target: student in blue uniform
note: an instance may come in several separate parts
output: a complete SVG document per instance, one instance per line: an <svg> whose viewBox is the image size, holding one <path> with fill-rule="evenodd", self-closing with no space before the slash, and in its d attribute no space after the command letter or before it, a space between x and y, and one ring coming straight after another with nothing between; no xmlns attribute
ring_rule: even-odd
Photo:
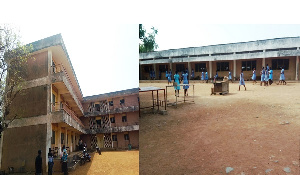
<svg viewBox="0 0 300 175"><path fill-rule="evenodd" d="M168 78L168 71L166 69L166 75L165 76L167 80Z"/></svg>
<svg viewBox="0 0 300 175"><path fill-rule="evenodd" d="M253 70L253 76L252 74L253 85L256 84L256 71L254 67Z"/></svg>
<svg viewBox="0 0 300 175"><path fill-rule="evenodd" d="M286 85L284 73L284 67L282 67L281 70L279 82L281 84Z"/></svg>
<svg viewBox="0 0 300 175"><path fill-rule="evenodd" d="M265 85L268 86L269 78L269 72L267 68L266 67L265 74Z"/></svg>
<svg viewBox="0 0 300 175"><path fill-rule="evenodd" d="M204 70L202 70L201 77L202 82L203 80L203 84L205 80L203 79L205 79L204 74Z"/></svg>
<svg viewBox="0 0 300 175"><path fill-rule="evenodd" d="M266 70L269 71L270 70L268 65L267 63Z"/></svg>
<svg viewBox="0 0 300 175"><path fill-rule="evenodd" d="M192 68L191 75L191 79L194 80L194 70Z"/></svg>
<svg viewBox="0 0 300 175"><path fill-rule="evenodd" d="M168 74L168 86L170 82L171 84L172 81L171 76L172 78L172 73L171 68Z"/></svg>
<svg viewBox="0 0 300 175"><path fill-rule="evenodd" d="M273 71L271 67L270 66L269 77L269 84L270 86L273 82Z"/></svg>
<svg viewBox="0 0 300 175"><path fill-rule="evenodd" d="M175 92L175 97L177 95L179 97L180 83L180 77L177 70L174 76L174 82L178 83L177 84L177 86L174 86Z"/></svg>
<svg viewBox="0 0 300 175"><path fill-rule="evenodd" d="M231 81L233 83L231 72L229 69L228 80Z"/></svg>
<svg viewBox="0 0 300 175"><path fill-rule="evenodd" d="M208 73L206 69L205 76L206 83L208 83Z"/></svg>
<svg viewBox="0 0 300 175"><path fill-rule="evenodd" d="M261 77L260 87L261 85L262 87L262 83L264 83L265 77L265 71L263 66L262 69L260 73Z"/></svg>
<svg viewBox="0 0 300 175"><path fill-rule="evenodd" d="M218 72L216 70L216 75L214 77L214 81L215 83L218 77Z"/></svg>
<svg viewBox="0 0 300 175"><path fill-rule="evenodd" d="M189 84L188 77L188 72L186 71L184 75L183 73L183 84ZM187 85L185 86L183 86L184 91L184 95L187 96L188 96L188 91L187 93L189 86Z"/></svg>
<svg viewBox="0 0 300 175"><path fill-rule="evenodd" d="M239 86L239 90L240 92L240 87L242 84L245 88L245 92L246 90L246 88L244 78L243 70L241 70L240 79Z"/></svg>

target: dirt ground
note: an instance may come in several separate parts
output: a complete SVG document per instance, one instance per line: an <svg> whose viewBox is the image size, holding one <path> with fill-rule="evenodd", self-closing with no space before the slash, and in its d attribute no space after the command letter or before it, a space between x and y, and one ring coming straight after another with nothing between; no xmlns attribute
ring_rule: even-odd
<svg viewBox="0 0 300 175"><path fill-rule="evenodd" d="M139 173L139 151L135 150L131 150L133 151L120 151L102 152L102 155L96 154L95 153L91 154L92 158L92 162L88 162L81 166L78 166L75 171L70 172L69 175L97 175L102 174L109 175L113 174L124 175L138 175Z"/></svg>
<svg viewBox="0 0 300 175"><path fill-rule="evenodd" d="M247 92L242 86L240 91L238 91L238 82L229 84L229 94L225 95L210 95L211 83L200 83L198 81L190 84L195 84L195 103L185 103L178 104L177 108L173 106L167 108L168 115L153 114L148 111L141 111L140 126L140 174L226 174L226 170L234 169L228 174L300 174L299 166L300 146L300 139L299 135L300 131L300 83L287 82L287 85L279 85L273 84L267 87L261 86L258 83L253 86L252 82L246 81ZM141 107L151 105L151 93L140 93ZM165 88L167 81L159 83L140 83L140 87L152 86ZM174 88L168 88L168 100L174 101ZM181 90L179 99L183 99L183 90ZM193 93L190 87L189 96L190 100ZM158 98L162 99L164 93L160 93Z"/></svg>

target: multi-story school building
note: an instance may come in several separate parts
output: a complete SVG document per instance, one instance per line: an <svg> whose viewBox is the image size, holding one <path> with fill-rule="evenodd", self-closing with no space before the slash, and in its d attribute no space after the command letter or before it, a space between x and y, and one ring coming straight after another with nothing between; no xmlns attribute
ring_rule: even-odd
<svg viewBox="0 0 300 175"><path fill-rule="evenodd" d="M47 160L48 149L51 148L58 158L61 154L63 145L65 145L69 153L73 152L78 150L78 143L80 138L87 143L87 148L94 148L97 146L101 148L128 148L128 143L133 147L139 148L139 129L138 88L87 97L83 97L81 90L61 35L59 34L31 43L34 49L32 53L34 60L28 60L28 65L26 83L23 87L23 93L17 96L12 105L10 116L6 119L10 119L13 115L17 114L19 118L14 120L2 134L0 145L1 170L5 170L9 167L14 167L14 171L18 172L20 168L26 171L35 171L35 159L38 150L42 150L43 167L44 173L47 169L48 159Z"/></svg>
<svg viewBox="0 0 300 175"><path fill-rule="evenodd" d="M190 76L192 68L195 73L195 78L201 77L201 72L207 70L209 78L213 78L217 70L219 77L228 76L228 72L231 71L233 78L237 80L242 69L244 73L245 79L251 79L253 68L256 68L256 74L259 78L262 67L266 67L267 65L273 69L273 74L274 80L278 80L280 75L280 68L283 66L285 70L285 76L286 80L299 80L299 75L300 37L289 37L285 38L279 38L246 42L235 43L215 45L167 50L147 53L139 53L140 75L140 79L145 80L150 79L149 70L154 70L155 72L156 79L158 79L159 71L161 71L161 76L164 80L166 71L171 69L174 75L175 71L183 71L187 68Z"/></svg>

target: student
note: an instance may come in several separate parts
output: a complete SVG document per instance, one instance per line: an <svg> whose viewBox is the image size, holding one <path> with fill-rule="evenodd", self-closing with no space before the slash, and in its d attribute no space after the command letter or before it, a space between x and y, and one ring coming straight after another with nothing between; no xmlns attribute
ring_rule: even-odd
<svg viewBox="0 0 300 175"><path fill-rule="evenodd" d="M165 76L167 80L168 78L168 71L166 69L166 73Z"/></svg>
<svg viewBox="0 0 300 175"><path fill-rule="evenodd" d="M204 83L205 79L204 81L205 78L204 75L204 71L203 69L201 75L201 79Z"/></svg>
<svg viewBox="0 0 300 175"><path fill-rule="evenodd" d="M270 86L273 82L273 71L271 67L270 66L269 77L269 84Z"/></svg>
<svg viewBox="0 0 300 175"><path fill-rule="evenodd" d="M42 151L40 150L38 150L38 155L35 160L35 165L36 175L42 175L42 159L41 155Z"/></svg>
<svg viewBox="0 0 300 175"><path fill-rule="evenodd" d="M172 73L171 68L168 74L168 86L169 84L170 83L173 81L171 79Z"/></svg>
<svg viewBox="0 0 300 175"><path fill-rule="evenodd" d="M269 78L269 72L267 68L265 71L265 85L268 86Z"/></svg>
<svg viewBox="0 0 300 175"><path fill-rule="evenodd" d="M264 84L265 74L264 67L262 67L262 69L260 73L261 76L261 80L260 85L261 87L263 82Z"/></svg>
<svg viewBox="0 0 300 175"><path fill-rule="evenodd" d="M66 151L64 151L61 159L62 163L62 171L64 174L65 175L69 174L68 173L67 163L67 159L68 155Z"/></svg>
<svg viewBox="0 0 300 175"><path fill-rule="evenodd" d="M266 70L269 71L270 70L268 65L267 63Z"/></svg>
<svg viewBox="0 0 300 175"><path fill-rule="evenodd" d="M206 69L205 76L206 83L208 83L208 73Z"/></svg>
<svg viewBox="0 0 300 175"><path fill-rule="evenodd" d="M184 75L183 73L183 84L189 84L188 79L188 74L186 71ZM184 96L188 96L188 93L187 93L189 86L187 85L188 86L183 86L184 92Z"/></svg>
<svg viewBox="0 0 300 175"><path fill-rule="evenodd" d="M229 69L228 80L231 81L233 84L232 76L230 71Z"/></svg>
<svg viewBox="0 0 300 175"><path fill-rule="evenodd" d="M284 73L284 67L282 67L281 69L280 78L280 82L279 80L280 84L283 83L281 84L286 85Z"/></svg>
<svg viewBox="0 0 300 175"><path fill-rule="evenodd" d="M254 67L253 70L253 76L252 74L253 85L256 84L256 71Z"/></svg>
<svg viewBox="0 0 300 175"><path fill-rule="evenodd" d="M240 87L242 84L245 88L245 92L246 90L246 88L244 79L243 70L241 70L240 79L239 90L240 92Z"/></svg>
<svg viewBox="0 0 300 175"><path fill-rule="evenodd" d="M218 77L218 72L216 70L216 75L214 77L214 81L215 83Z"/></svg>
<svg viewBox="0 0 300 175"><path fill-rule="evenodd" d="M177 86L174 86L175 91L175 95L176 97L176 92L178 97L179 97L180 83L180 77L178 73L178 72L177 70L174 76L174 82L178 83L177 84Z"/></svg>
<svg viewBox="0 0 300 175"><path fill-rule="evenodd" d="M194 80L194 70L192 68L191 75L191 79Z"/></svg>
<svg viewBox="0 0 300 175"><path fill-rule="evenodd" d="M53 155L51 151L51 148L49 148L48 159L48 175L52 175L52 171L54 163L53 159Z"/></svg>

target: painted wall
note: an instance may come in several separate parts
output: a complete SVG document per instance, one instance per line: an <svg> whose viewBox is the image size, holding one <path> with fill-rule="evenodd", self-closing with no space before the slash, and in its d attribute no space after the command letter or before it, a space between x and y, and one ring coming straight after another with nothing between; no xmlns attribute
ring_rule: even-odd
<svg viewBox="0 0 300 175"><path fill-rule="evenodd" d="M48 51L44 52L33 55L34 59L28 59L27 63L28 63L27 69L26 71L27 75L27 79L25 80L31 80L40 78L48 76Z"/></svg>

